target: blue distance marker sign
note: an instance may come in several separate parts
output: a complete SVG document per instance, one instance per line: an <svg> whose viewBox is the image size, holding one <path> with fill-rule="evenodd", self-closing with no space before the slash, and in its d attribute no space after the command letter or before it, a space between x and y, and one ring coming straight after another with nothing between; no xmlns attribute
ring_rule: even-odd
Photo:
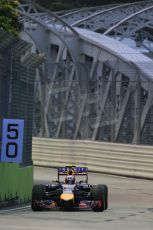
<svg viewBox="0 0 153 230"><path fill-rule="evenodd" d="M2 140L2 147L1 158L1 162L8 162L21 163L22 161L23 145L24 127L24 120L8 119L3 119L3 123Z"/></svg>

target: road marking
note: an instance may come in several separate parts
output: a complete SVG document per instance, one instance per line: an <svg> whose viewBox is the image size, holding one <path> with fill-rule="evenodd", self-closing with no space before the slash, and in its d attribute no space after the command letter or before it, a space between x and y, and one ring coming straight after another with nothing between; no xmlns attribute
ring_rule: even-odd
<svg viewBox="0 0 153 230"><path fill-rule="evenodd" d="M32 225L26 226L21 225L23 224L19 225L13 225L13 227L10 223L10 225L6 224L0 224L0 229L4 229L9 230L7 229L12 230L28 230L26 229L33 230L43 230L41 229L46 230L50 230L50 225L49 227L45 226L46 227L42 226L44 227L40 226L35 225L37 226L30 226Z"/></svg>
<svg viewBox="0 0 153 230"><path fill-rule="evenodd" d="M5 213L19 210L27 209L31 207L30 205L27 206L15 208L11 208L2 210L0 210L0 214L3 213Z"/></svg>

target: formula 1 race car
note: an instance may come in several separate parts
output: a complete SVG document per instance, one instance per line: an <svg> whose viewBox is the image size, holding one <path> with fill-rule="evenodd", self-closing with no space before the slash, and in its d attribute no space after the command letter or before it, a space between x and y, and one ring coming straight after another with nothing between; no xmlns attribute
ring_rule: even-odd
<svg viewBox="0 0 153 230"><path fill-rule="evenodd" d="M86 167L67 166L65 167L58 167L58 179L50 184L45 185L41 184L33 186L32 195L31 207L33 211L39 211L47 209L54 209L58 208L61 210L71 210L75 208L80 209L91 209L98 212L106 210L108 207L108 189L107 185L101 184L96 185L92 185L88 184L88 168ZM76 176L85 176L85 180L76 181ZM65 181L60 181L60 175L65 177Z"/></svg>

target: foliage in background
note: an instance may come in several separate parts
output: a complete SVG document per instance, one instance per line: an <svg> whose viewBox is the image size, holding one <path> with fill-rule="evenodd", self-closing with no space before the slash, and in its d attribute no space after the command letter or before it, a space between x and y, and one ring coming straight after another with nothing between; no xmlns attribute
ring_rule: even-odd
<svg viewBox="0 0 153 230"><path fill-rule="evenodd" d="M92 6L108 4L120 3L137 2L138 0L106 0L36 0L34 1L48 9L53 10L51 11L65 10L74 8L78 8ZM140 1L142 0L139 0Z"/></svg>
<svg viewBox="0 0 153 230"><path fill-rule="evenodd" d="M13 34L14 35L18 35L18 34L21 29L21 25L18 20L18 16L19 16L17 12L16 13L16 9L18 6L18 1L14 0L0 0L0 28L4 29L5 31Z"/></svg>

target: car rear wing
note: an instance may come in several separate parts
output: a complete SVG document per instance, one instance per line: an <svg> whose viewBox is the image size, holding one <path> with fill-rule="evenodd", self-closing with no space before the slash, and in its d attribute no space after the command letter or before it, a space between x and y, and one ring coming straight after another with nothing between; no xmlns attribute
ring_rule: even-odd
<svg viewBox="0 0 153 230"><path fill-rule="evenodd" d="M82 176L86 176L86 183L88 180L88 167L82 167L70 166L66 166L64 167L59 167L58 170L58 182L59 180L59 176L68 175L72 175L76 176L77 175Z"/></svg>

